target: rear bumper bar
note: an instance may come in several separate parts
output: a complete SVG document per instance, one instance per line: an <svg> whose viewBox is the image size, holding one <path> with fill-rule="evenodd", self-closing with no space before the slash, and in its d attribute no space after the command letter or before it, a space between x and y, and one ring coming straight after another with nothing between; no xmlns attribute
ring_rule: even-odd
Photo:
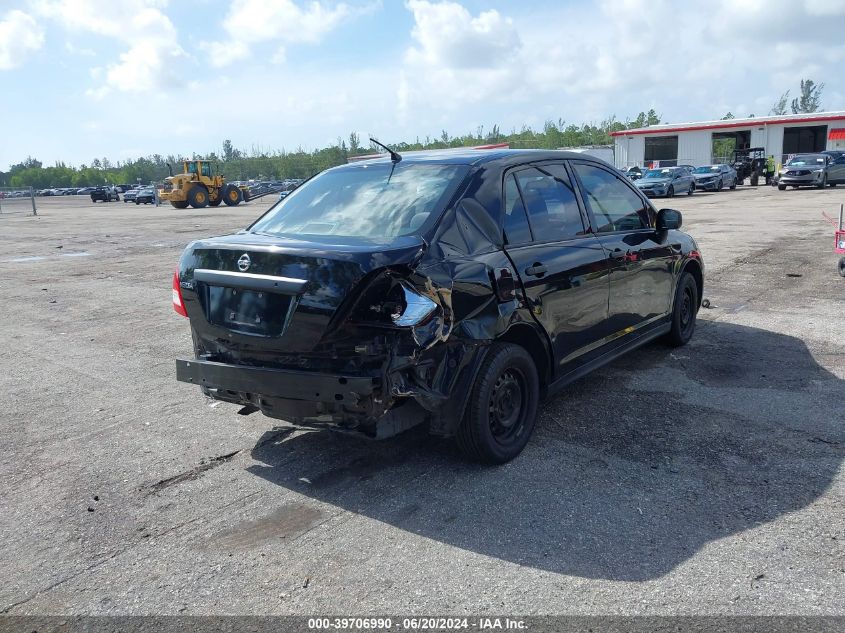
<svg viewBox="0 0 845 633"><path fill-rule="evenodd" d="M362 399L372 395L376 384L376 379L370 377L348 376L291 370L274 369L232 365L210 361L176 359L177 380L208 388L243 393L255 394L268 397L340 404L356 404Z"/></svg>

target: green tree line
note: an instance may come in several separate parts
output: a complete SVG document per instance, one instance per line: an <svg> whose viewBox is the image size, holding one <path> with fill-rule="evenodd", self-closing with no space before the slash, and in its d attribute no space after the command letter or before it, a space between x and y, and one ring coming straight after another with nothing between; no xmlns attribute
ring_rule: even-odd
<svg viewBox="0 0 845 633"><path fill-rule="evenodd" d="M339 138L330 147L309 151L300 147L293 151L268 151L257 148L243 150L235 148L230 140L225 140L220 151L204 156L194 155L190 157L153 155L131 160L111 162L107 157L76 167L60 162L48 167L32 156L11 166L8 172L0 172L0 186L45 188L91 186L105 183L124 184L159 182L169 175L168 162L177 173L183 160L205 158L218 162L221 173L229 180L307 178L328 168L345 163L350 157L382 151L377 147L354 132L345 139ZM653 109L623 123L613 116L596 124L572 124L562 120L546 122L540 131L527 126L504 133L497 124L487 130L482 126L467 134L452 136L444 129L438 137L427 136L411 142L401 142L393 146L398 152L407 151L452 148L497 143L508 143L515 148L547 148L572 147L612 144L611 132L660 123L660 116Z"/></svg>

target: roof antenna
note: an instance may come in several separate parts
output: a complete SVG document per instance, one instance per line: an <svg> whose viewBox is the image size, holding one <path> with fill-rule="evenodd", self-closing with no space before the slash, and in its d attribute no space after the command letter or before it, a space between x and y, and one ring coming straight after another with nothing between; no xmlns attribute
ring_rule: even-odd
<svg viewBox="0 0 845 633"><path fill-rule="evenodd" d="M375 139L370 136L370 141L374 144L383 148L389 152L391 160L394 164L399 162L402 160L402 156L398 153L382 143Z"/></svg>

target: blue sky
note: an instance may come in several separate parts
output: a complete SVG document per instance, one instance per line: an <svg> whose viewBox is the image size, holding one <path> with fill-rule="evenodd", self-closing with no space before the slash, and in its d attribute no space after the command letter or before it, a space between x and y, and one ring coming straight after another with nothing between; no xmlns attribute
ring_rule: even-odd
<svg viewBox="0 0 845 633"><path fill-rule="evenodd" d="M454 135L497 123L504 130L561 119L576 123L598 121L612 114L623 120L653 106L669 122L720 118L724 113L765 115L783 90L795 91L802 76L826 83L822 102L826 110L845 110L845 45L842 38L845 0L710 0L705 3L635 0L597 2L444 0L192 0L0 0L0 170L31 155L47 163L63 160L76 165L106 156L113 161L142 155L217 151L227 137L239 148L289 149L322 147L353 131L392 142L439 135L444 128Z"/></svg>

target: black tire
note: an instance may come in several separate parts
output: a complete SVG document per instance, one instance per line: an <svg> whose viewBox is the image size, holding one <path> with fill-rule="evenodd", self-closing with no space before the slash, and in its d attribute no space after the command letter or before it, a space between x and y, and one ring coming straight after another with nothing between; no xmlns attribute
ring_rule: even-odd
<svg viewBox="0 0 845 633"><path fill-rule="evenodd" d="M218 197L214 199L209 199L209 206L214 207L218 207L221 203L223 201L222 197L218 191Z"/></svg>
<svg viewBox="0 0 845 633"><path fill-rule="evenodd" d="M231 184L227 184L223 189L220 196L227 206L237 206L242 200L242 193L239 188Z"/></svg>
<svg viewBox="0 0 845 633"><path fill-rule="evenodd" d="M694 183L691 183L687 193L688 196L692 196L695 190L695 186Z"/></svg>
<svg viewBox="0 0 845 633"><path fill-rule="evenodd" d="M697 313L699 306L698 288L694 278L689 272L684 272L679 279L675 294L674 305L671 320L671 329L665 338L671 346L677 347L685 345L691 338L694 332Z"/></svg>
<svg viewBox="0 0 845 633"><path fill-rule="evenodd" d="M815 188L824 189L827 185L827 175L825 174L822 179L821 183L817 184Z"/></svg>
<svg viewBox="0 0 845 633"><path fill-rule="evenodd" d="M136 198L135 203L136 205L140 205L140 201Z"/></svg>
<svg viewBox="0 0 845 633"><path fill-rule="evenodd" d="M171 205L175 208L180 209L184 209L188 207L188 202L186 201L180 201L176 200L178 201L171 201Z"/></svg>
<svg viewBox="0 0 845 633"><path fill-rule="evenodd" d="M782 184L778 184L777 188L779 189L777 190L783 191L786 189L786 185Z"/></svg>
<svg viewBox="0 0 845 633"><path fill-rule="evenodd" d="M670 185L665 196L669 198L674 197L675 193L674 188L672 185Z"/></svg>
<svg viewBox="0 0 845 633"><path fill-rule="evenodd" d="M730 190L735 190L737 186L737 181L735 178L730 186Z"/></svg>
<svg viewBox="0 0 845 633"><path fill-rule="evenodd" d="M760 175L753 171L750 180L750 185L756 188L759 184L759 176Z"/></svg>
<svg viewBox="0 0 845 633"><path fill-rule="evenodd" d="M190 189L187 196L187 200L191 207L196 208L203 208L208 206L209 202L209 197L207 189L202 186L196 185Z"/></svg>
<svg viewBox="0 0 845 633"><path fill-rule="evenodd" d="M493 343L482 365L469 397L465 414L459 426L456 439L461 451L471 460L489 464L502 464L514 458L523 450L529 439L535 425L539 401L539 382L537 368L532 358L524 348L510 343Z"/></svg>
<svg viewBox="0 0 845 633"><path fill-rule="evenodd" d="M717 191L721 191L723 188L723 181L720 179L717 183Z"/></svg>
<svg viewBox="0 0 845 633"><path fill-rule="evenodd" d="M840 276L845 277L845 257L839 259L838 266L838 271L840 275Z"/></svg>
<svg viewBox="0 0 845 633"><path fill-rule="evenodd" d="M829 183L829 187L833 188L837 187L837 184L839 183Z"/></svg>

